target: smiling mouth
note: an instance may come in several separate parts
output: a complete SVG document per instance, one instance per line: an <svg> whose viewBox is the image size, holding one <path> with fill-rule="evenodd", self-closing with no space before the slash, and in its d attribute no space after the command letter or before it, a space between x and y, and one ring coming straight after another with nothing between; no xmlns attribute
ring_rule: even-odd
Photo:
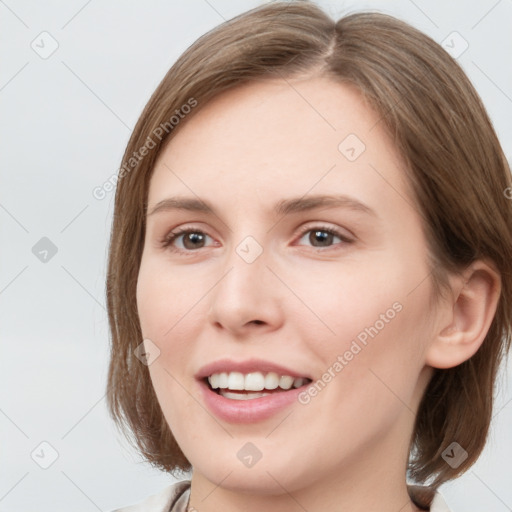
<svg viewBox="0 0 512 512"><path fill-rule="evenodd" d="M247 374L243 374L239 372L220 372L204 378L203 381L209 388L213 392L228 399L235 400L249 400L259 398L277 393L281 393L300 388L308 385L313 381L305 377L300 377L296 378L288 375L280 375L274 372L263 373L261 372L252 372Z"/></svg>

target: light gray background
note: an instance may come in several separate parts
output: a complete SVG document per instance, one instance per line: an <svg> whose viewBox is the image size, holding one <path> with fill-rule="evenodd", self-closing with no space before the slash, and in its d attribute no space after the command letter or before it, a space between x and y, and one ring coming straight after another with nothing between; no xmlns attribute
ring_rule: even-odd
<svg viewBox="0 0 512 512"><path fill-rule="evenodd" d="M106 412L104 397L109 345L104 293L106 256L114 193L99 201L91 193L117 171L129 134L149 96L177 57L198 37L224 20L264 2L215 0L165 1L70 1L0 0L1 40L0 102L2 109L0 152L2 180L0 203L2 254L0 269L0 294L2 343L0 405L0 512L37 510L41 512L72 510L79 512L104 511L138 501L166 486L172 478L149 467L119 438ZM403 0L394 2L320 1L334 17L350 11L373 7L406 20L441 42L455 30L470 44L459 60L483 99L509 159L512 155L512 0L462 2ZM512 456L512 401L510 373L501 377L490 441L479 461L467 475L441 489L454 512L504 512L512 509L512 490L509 467ZM43 237L48 237L59 251L45 263L36 258L31 249ZM45 60L31 48L31 43L41 52L51 49L51 40L44 30L59 44L57 50ZM32 460L49 463L52 451L40 442L48 442L59 456L47 470Z"/></svg>

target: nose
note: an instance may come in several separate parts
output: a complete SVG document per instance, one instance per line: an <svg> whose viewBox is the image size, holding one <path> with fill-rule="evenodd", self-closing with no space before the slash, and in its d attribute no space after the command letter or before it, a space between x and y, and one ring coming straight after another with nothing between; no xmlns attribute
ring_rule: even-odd
<svg viewBox="0 0 512 512"><path fill-rule="evenodd" d="M207 320L218 329L224 329L235 337L240 337L256 332L271 331L279 328L283 322L283 306L285 298L283 294L282 285L269 268L270 259L264 251L252 261L238 246L238 251L234 249L223 263L219 278L209 296L210 308Z"/></svg>

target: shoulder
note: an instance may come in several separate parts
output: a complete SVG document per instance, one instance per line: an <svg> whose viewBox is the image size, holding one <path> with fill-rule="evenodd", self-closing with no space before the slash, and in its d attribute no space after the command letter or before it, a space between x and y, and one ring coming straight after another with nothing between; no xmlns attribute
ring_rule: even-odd
<svg viewBox="0 0 512 512"><path fill-rule="evenodd" d="M416 506L422 510L433 512L452 512L445 501L443 496L439 491L439 490L428 486L416 485L407 485L408 489L409 495Z"/></svg>
<svg viewBox="0 0 512 512"><path fill-rule="evenodd" d="M139 503L112 510L111 512L185 512L188 501L190 490L190 480L184 480L172 484L166 487L156 494L150 496Z"/></svg>
<svg viewBox="0 0 512 512"><path fill-rule="evenodd" d="M431 504L430 511L431 512L451 512L451 511L443 497L440 493L439 491L436 491Z"/></svg>
<svg viewBox="0 0 512 512"><path fill-rule="evenodd" d="M185 480L177 482L166 487L158 493L148 497L142 502L110 511L112 512L186 512L186 508L190 491L190 480ZM430 512L451 512L446 502L440 492L436 490L430 508Z"/></svg>

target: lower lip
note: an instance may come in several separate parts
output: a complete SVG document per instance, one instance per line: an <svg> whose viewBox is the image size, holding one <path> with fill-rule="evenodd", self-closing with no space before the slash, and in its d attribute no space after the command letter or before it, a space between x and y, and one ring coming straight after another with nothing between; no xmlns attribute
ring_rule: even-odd
<svg viewBox="0 0 512 512"><path fill-rule="evenodd" d="M262 397L252 399L242 400L229 399L211 390L209 386L203 381L199 381L202 395L207 406L212 413L219 418L225 421L235 423L251 423L267 419L289 406L294 402L298 403L298 395L304 390L305 386L298 388L293 388L287 391L276 392Z"/></svg>

